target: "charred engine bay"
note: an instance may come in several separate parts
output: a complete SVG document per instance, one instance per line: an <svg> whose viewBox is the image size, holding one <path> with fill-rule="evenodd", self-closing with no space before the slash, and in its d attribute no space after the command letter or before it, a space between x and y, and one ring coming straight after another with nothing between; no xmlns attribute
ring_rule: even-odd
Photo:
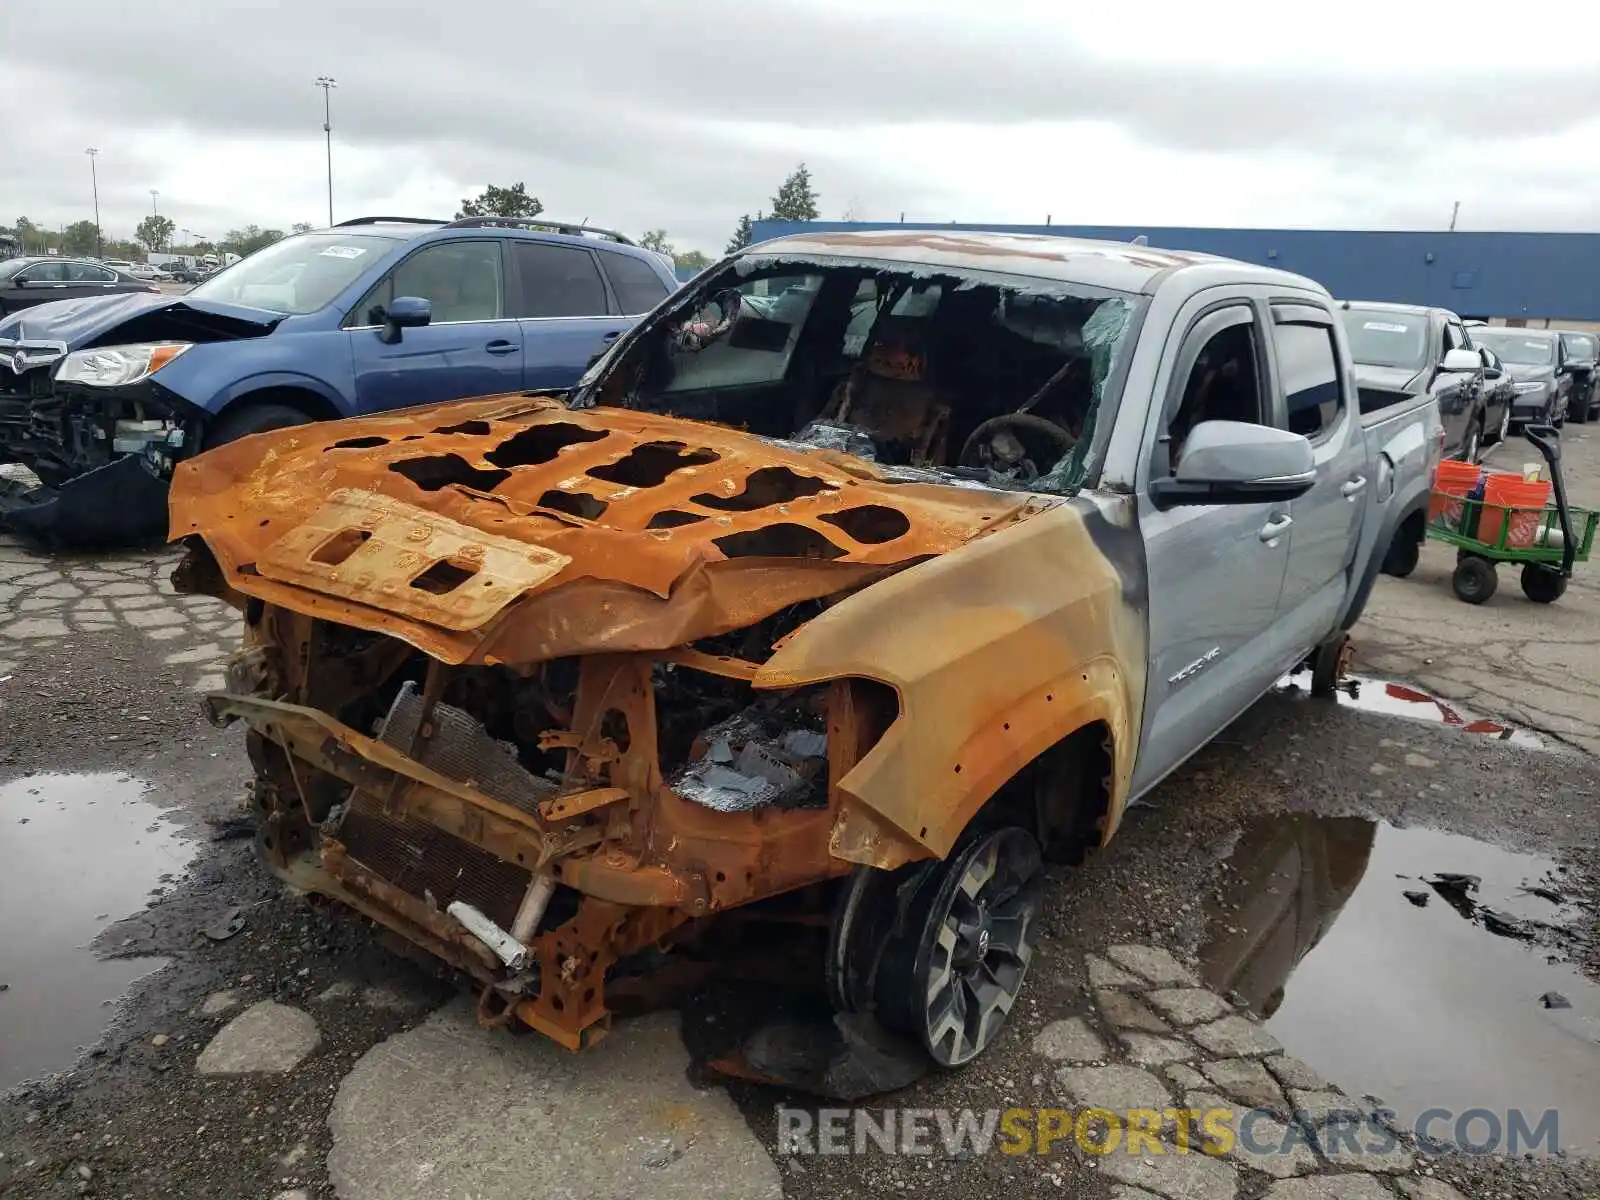
<svg viewBox="0 0 1600 1200"><path fill-rule="evenodd" d="M248 609L258 647L234 666L229 696L213 700L214 711L234 716L245 695L285 698L333 718L334 740L351 742L370 729L376 749L334 754L298 738L270 718L250 718L259 850L284 879L343 899L479 981L491 1006L543 1005L517 1015L570 1045L583 1044L608 1017L604 984L615 974L637 973L636 955L658 956L663 937L698 915L759 902L839 873L825 859L831 765L850 763L828 740L845 695L884 728L895 712L892 691L859 681L757 693L746 677L777 641L823 609L821 601L791 606L754 626L655 658L642 655L557 659L517 671L505 666L446 666L393 638L253 604ZM805 848L780 860L763 838L783 836L785 815ZM519 950L496 961L483 951L508 930ZM393 750L410 765L382 778L373 772ZM460 789L469 801L446 813L440 796ZM478 913L495 928L469 935ZM736 836L718 821L751 822Z"/></svg>
<svg viewBox="0 0 1600 1200"><path fill-rule="evenodd" d="M406 702L426 694L431 671L441 681L433 705L454 714L507 753L530 778L534 789L548 796L611 784L608 766L631 748L632 734L622 711L607 708L595 729L572 729L581 670L579 657L560 658L518 671L506 666L465 666L447 669L392 638L319 621L313 626L309 653L326 664L336 660L399 663L387 678L334 704L332 714L346 724L397 744L413 744L416 722L410 719L409 736L401 737L397 722L407 721ZM782 808L826 806L826 687L810 687L775 693L756 693L747 681L664 660L653 663L650 678L658 720L655 736L662 778L672 781L681 795L725 812L772 804ZM823 600L789 607L747 629L703 640L688 649L708 663L759 664L769 658L773 644L825 609ZM731 765L740 760L801 769L802 773L785 779L780 771L737 773ZM327 701L313 679L308 682L308 699ZM742 788L748 793L743 804L722 793ZM317 818L325 818L332 805L318 805Z"/></svg>

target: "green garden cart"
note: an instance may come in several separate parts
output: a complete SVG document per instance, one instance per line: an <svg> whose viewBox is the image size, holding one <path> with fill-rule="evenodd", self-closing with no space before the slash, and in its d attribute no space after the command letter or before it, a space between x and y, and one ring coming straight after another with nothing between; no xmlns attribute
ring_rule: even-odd
<svg viewBox="0 0 1600 1200"><path fill-rule="evenodd" d="M1488 503L1481 499L1434 494L1438 515L1430 518L1426 536L1458 547L1458 558L1451 585L1458 599L1480 605L1496 592L1498 580L1496 568L1500 562L1522 563L1521 585L1526 597L1538 603L1552 603L1564 594L1574 563L1587 561L1594 541L1599 514L1569 506L1560 464L1559 432L1549 425L1528 425L1523 432L1539 451L1549 468L1554 505L1525 506Z"/></svg>

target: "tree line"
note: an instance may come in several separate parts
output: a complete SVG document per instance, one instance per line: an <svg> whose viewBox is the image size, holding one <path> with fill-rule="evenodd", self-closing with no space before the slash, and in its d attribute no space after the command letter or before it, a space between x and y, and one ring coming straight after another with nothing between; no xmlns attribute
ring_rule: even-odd
<svg viewBox="0 0 1600 1200"><path fill-rule="evenodd" d="M283 230L250 225L229 231L220 238L178 245L173 239L178 230L170 218L155 213L141 220L131 241L110 238L90 220L79 221L54 229L23 216L9 229L23 254L96 255L107 258L136 259L146 252L191 255L230 253L247 256L288 236ZM752 241L754 222L767 219L789 221L816 220L819 214L818 198L806 164L802 162L782 183L770 201L770 212L741 215L725 252L732 254ZM463 198L455 217L499 217L532 220L545 211L540 198L529 193L523 181L504 186L489 184L477 197ZM673 257L679 266L699 270L711 265L712 257L698 250L676 251L665 228L647 230L635 240L642 247ZM311 231L312 224L296 222L289 231L296 234Z"/></svg>
<svg viewBox="0 0 1600 1200"><path fill-rule="evenodd" d="M808 167L803 161L782 183L770 201L770 212L745 213L739 219L725 252L730 254L747 246L752 240L754 222L762 220L803 221L816 220L820 212L818 195L812 183ZM533 220L545 211L542 202L527 191L525 182L519 181L509 186L489 185L475 198L463 198L455 218L478 217L497 217ZM646 231L635 240L641 247L673 257L678 266L699 270L712 265L713 258L698 250L676 251L665 228L655 228Z"/></svg>
<svg viewBox="0 0 1600 1200"><path fill-rule="evenodd" d="M251 224L214 239L196 239L191 245L174 241L176 227L170 218L153 214L139 222L132 240L114 238L97 229L93 221L83 220L52 228L22 216L9 228L0 226L0 232L8 232L15 238L21 253L31 255L55 254L79 257L97 256L112 259L138 260L147 253L198 256L208 254L231 253L245 256L285 238L285 231ZM310 231L310 223L298 223L291 228L296 233Z"/></svg>

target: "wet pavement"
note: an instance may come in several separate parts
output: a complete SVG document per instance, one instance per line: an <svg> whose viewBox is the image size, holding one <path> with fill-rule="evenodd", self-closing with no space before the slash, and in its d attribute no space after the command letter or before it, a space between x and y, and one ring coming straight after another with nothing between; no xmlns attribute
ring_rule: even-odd
<svg viewBox="0 0 1600 1200"><path fill-rule="evenodd" d="M196 847L148 799L145 785L122 774L30 775L0 787L0 987L0 1092L29 1078L70 1067L81 1052L97 1042L113 1018L117 1002L134 982L165 964L161 958L107 958L117 950L115 940L99 954L90 945L110 923L143 909L153 893L182 877Z"/></svg>
<svg viewBox="0 0 1600 1200"><path fill-rule="evenodd" d="M1338 704L1364 712L1434 723L1535 749L1547 748L1549 741L1533 731L1502 721L1475 715L1459 703L1445 700L1414 685L1357 674L1345 676L1335 696ZM1280 689L1292 695L1309 695L1309 672L1300 672L1285 678Z"/></svg>
<svg viewBox="0 0 1600 1200"><path fill-rule="evenodd" d="M1509 851L1463 836L1361 819L1299 815L1258 822L1241 831L1225 862L1227 881L1211 912L1200 954L1202 976L1212 987L1241 996L1292 1054L1318 1064L1349 1094L1378 1096L1410 1128L1429 1109L1521 1109L1533 1129L1548 1108L1559 1112L1559 1145L1570 1152L1600 1154L1600 989L1563 960L1562 928L1578 915L1564 895L1564 874L1551 859ZM1438 1137L1450 1140L1453 1125L1436 1121Z"/></svg>

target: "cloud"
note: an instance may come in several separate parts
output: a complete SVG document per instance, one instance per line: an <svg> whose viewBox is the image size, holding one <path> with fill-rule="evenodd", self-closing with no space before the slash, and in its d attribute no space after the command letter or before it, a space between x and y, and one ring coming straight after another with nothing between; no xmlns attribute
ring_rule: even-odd
<svg viewBox="0 0 1600 1200"><path fill-rule="evenodd" d="M6 203L52 224L89 216L87 145L99 146L103 220L110 233L131 232L154 188L178 225L214 234L248 222L278 227L326 216L320 74L333 73L335 215L395 211L446 215L485 183L524 180L554 214L637 231L664 225L680 245L719 249L740 213L762 207L795 161L807 160L830 217L852 206L861 216L1123 222L1383 226L1442 223L1457 198L1467 220L1539 229L1599 224L1600 158L1591 152L1600 115L1600 74L1590 53L1535 54L1555 28L1567 46L1600 46L1600 17L1579 6L1492 8L1493 22L1473 22L1470 4L1439 12L1353 2L1314 22L1290 5L1056 5L1020 0L985 7L945 0L808 0L641 4L634 0L482 0L471 7L282 3L271 9L174 0L146 4L136 22L110 0L5 0L8 25L50 52L10 57L0 88L7 124Z"/></svg>

